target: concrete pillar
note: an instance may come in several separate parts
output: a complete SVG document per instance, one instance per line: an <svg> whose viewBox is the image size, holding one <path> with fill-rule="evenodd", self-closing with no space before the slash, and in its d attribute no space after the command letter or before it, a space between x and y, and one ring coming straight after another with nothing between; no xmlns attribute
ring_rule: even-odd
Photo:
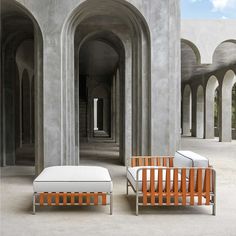
<svg viewBox="0 0 236 236"><path fill-rule="evenodd" d="M202 86L200 85L197 90L197 101L196 118L196 137L199 138L203 138L204 136L204 90Z"/></svg>
<svg viewBox="0 0 236 236"><path fill-rule="evenodd" d="M158 12L158 14L151 14L148 18L148 22L151 32L151 111L151 151L154 155L159 154L164 155L168 154L173 155L180 145L180 103L181 96L180 57L180 13L179 2L174 0L165 1L161 1L151 0L153 1L148 1L151 5L152 12Z"/></svg>
<svg viewBox="0 0 236 236"><path fill-rule="evenodd" d="M207 139L213 139L214 137L214 107L215 91L219 84L217 79L215 76L211 76L208 81L206 86L205 97L205 137Z"/></svg>
<svg viewBox="0 0 236 236"><path fill-rule="evenodd" d="M191 112L190 110L191 114L191 136L196 137L197 127L197 89L195 86L193 87L192 88L191 105L190 108L191 106Z"/></svg>
<svg viewBox="0 0 236 236"><path fill-rule="evenodd" d="M98 100L99 99L95 98L92 100L94 101L93 106L94 104L94 129L95 131L98 130L97 123L97 104Z"/></svg>
<svg viewBox="0 0 236 236"><path fill-rule="evenodd" d="M182 121L183 119L183 126L182 124L183 130L183 135L186 136L190 136L191 134L191 118L192 114L191 110L192 102L192 96L191 89L189 85L186 85L184 89L183 96L182 104L183 108L183 116Z"/></svg>
<svg viewBox="0 0 236 236"><path fill-rule="evenodd" d="M115 119L116 117L115 124L115 128L116 126L115 131L116 131L115 134L115 139L116 143L119 143L120 142L119 138L120 134L120 98L121 100L120 95L120 82L119 69L117 69L116 76L116 81L115 79L116 87L116 92L115 90L116 98L116 104L115 109L116 107L115 114L116 114Z"/></svg>
<svg viewBox="0 0 236 236"><path fill-rule="evenodd" d="M236 82L236 77L235 73L231 70L230 70L228 71L227 71L224 77L222 87L221 93L220 108L220 133L219 138L220 142L231 142L232 140L232 90L233 86Z"/></svg>
<svg viewBox="0 0 236 236"><path fill-rule="evenodd" d="M112 78L111 95L111 136L112 140L116 141L115 140L116 134L116 95L117 97L116 92L117 92L116 89L116 75L114 74Z"/></svg>

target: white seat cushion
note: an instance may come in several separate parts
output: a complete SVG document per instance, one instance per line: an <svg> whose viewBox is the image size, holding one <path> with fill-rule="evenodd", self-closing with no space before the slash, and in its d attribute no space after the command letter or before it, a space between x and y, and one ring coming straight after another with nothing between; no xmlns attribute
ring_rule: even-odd
<svg viewBox="0 0 236 236"><path fill-rule="evenodd" d="M141 191L142 189L142 171L141 169L138 173L138 180L137 179L137 173L138 169L147 168L162 168L159 166L139 166L135 167L129 167L127 173L127 177L134 189L136 189L136 185L137 181L138 181L138 190ZM147 189L150 189L150 170L147 170ZM163 185L163 191L165 188L166 170L164 168L162 176L163 180L162 179ZM155 177L155 187L157 188L158 173L158 169L155 169L154 173ZM170 175L171 185L170 187L172 190L173 186L173 176L174 172L171 168ZM181 174L179 172L178 175L178 188L180 189ZM186 186L188 186L188 180L186 177Z"/></svg>
<svg viewBox="0 0 236 236"><path fill-rule="evenodd" d="M109 173L107 169L102 167L92 166L55 166L49 167L44 169L38 177L34 180L33 185L34 192L112 192L112 187L113 189L111 178Z"/></svg>
<svg viewBox="0 0 236 236"><path fill-rule="evenodd" d="M180 150L182 151L178 151L175 153L174 162L174 167L207 167L209 166L209 162L208 159L198 154L191 151L184 151Z"/></svg>

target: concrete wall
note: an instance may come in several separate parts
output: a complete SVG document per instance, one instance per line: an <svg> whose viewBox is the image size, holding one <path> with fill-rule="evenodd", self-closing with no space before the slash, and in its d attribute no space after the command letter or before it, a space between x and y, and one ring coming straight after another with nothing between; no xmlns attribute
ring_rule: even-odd
<svg viewBox="0 0 236 236"><path fill-rule="evenodd" d="M119 80L120 96L125 99L119 104L120 110L122 144L121 145L123 162L133 154L154 155L161 155L174 154L175 150L179 148L180 136L180 22L179 1L173 0L168 1L156 0L132 0L128 1L118 0L109 1L105 0L100 1L99 6L95 0L80 1L76 0L41 1L31 0L17 0L16 2L29 13L30 17L36 22L42 32L43 44L42 54L36 50L42 44L37 44L39 39L36 33L35 38L35 65L36 75L42 76L42 82L36 80L36 101L42 102L42 108L36 106L36 127L40 127L40 121L43 127L37 131L36 145L39 149L37 155L41 152L43 159L35 161L39 170L46 166L79 163L79 157L75 141L75 94L74 81L75 77L73 64L74 56L74 35L77 25L79 29L82 21L98 14L118 19L129 30L120 35L115 25L107 25L107 30L112 31L120 37L125 49L125 72L120 68L119 77L123 79ZM42 67L37 66L42 62ZM78 15L77 19L73 18Z"/></svg>
<svg viewBox="0 0 236 236"><path fill-rule="evenodd" d="M181 20L181 38L186 39L193 43L198 49L201 55L200 60L201 64L212 64L213 55L215 50L222 42L230 40L236 41L236 32L235 30L236 20L207 20L203 20Z"/></svg>

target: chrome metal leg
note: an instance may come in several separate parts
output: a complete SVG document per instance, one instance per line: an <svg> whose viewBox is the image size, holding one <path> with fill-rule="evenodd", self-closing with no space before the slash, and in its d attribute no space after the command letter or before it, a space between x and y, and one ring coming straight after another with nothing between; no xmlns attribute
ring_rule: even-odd
<svg viewBox="0 0 236 236"><path fill-rule="evenodd" d="M212 215L214 215L215 217L216 213L216 204L214 201L214 205L212 207ZM215 199L213 200L215 201Z"/></svg>
<svg viewBox="0 0 236 236"><path fill-rule="evenodd" d="M113 213L113 196L111 191L110 196L110 215L114 214Z"/></svg>
<svg viewBox="0 0 236 236"><path fill-rule="evenodd" d="M36 197L34 192L32 199L33 207L32 214L35 215L36 213L36 208L35 203Z"/></svg>
<svg viewBox="0 0 236 236"><path fill-rule="evenodd" d="M138 200L138 191L136 191L136 216L138 216L139 209Z"/></svg>
<svg viewBox="0 0 236 236"><path fill-rule="evenodd" d="M128 180L127 178L126 185L126 193L128 196L128 187L129 189Z"/></svg>

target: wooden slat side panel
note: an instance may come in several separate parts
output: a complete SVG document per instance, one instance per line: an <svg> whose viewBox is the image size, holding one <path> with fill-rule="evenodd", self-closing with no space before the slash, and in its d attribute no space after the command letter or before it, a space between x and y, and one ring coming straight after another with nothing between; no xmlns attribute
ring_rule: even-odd
<svg viewBox="0 0 236 236"><path fill-rule="evenodd" d="M203 169L199 168L197 170L197 190L196 188L198 195L198 205L202 205L202 170Z"/></svg>
<svg viewBox="0 0 236 236"><path fill-rule="evenodd" d="M165 185L166 191L166 204L169 205L170 205L170 199L171 185L170 171L169 167L167 170L166 168L166 187Z"/></svg>
<svg viewBox="0 0 236 236"><path fill-rule="evenodd" d="M163 181L162 183L163 179L163 169L161 168L159 169L158 170L158 189L157 187L158 191L157 189L158 197L159 205L162 205L163 203L163 186L162 188Z"/></svg>
<svg viewBox="0 0 236 236"><path fill-rule="evenodd" d="M189 185L190 199L190 205L194 205L194 169L190 169Z"/></svg>
<svg viewBox="0 0 236 236"><path fill-rule="evenodd" d="M155 205L155 173L154 169L150 169L150 185L151 199L151 205Z"/></svg>
<svg viewBox="0 0 236 236"><path fill-rule="evenodd" d="M173 167L173 158L170 158L169 161L169 167Z"/></svg>
<svg viewBox="0 0 236 236"><path fill-rule="evenodd" d="M139 157L138 160L138 166L143 166L143 158Z"/></svg>
<svg viewBox="0 0 236 236"><path fill-rule="evenodd" d="M165 166L167 166L167 162L168 158L164 157L163 160L163 166L167 167Z"/></svg>
<svg viewBox="0 0 236 236"><path fill-rule="evenodd" d="M75 201L74 198L75 200L75 194L73 193L71 193L71 200L70 198L71 202L70 200L71 205L74 205Z"/></svg>
<svg viewBox="0 0 236 236"><path fill-rule="evenodd" d="M146 205L147 205L147 169L142 169L142 184L143 200L143 204Z"/></svg>
<svg viewBox="0 0 236 236"><path fill-rule="evenodd" d="M178 168L174 169L174 205L178 205L178 169L176 169Z"/></svg>
<svg viewBox="0 0 236 236"><path fill-rule="evenodd" d="M52 200L52 195L53 194L49 193L47 195L47 203L50 207L51 206Z"/></svg>
<svg viewBox="0 0 236 236"><path fill-rule="evenodd" d="M104 193L102 193L102 205L106 205L106 194Z"/></svg>
<svg viewBox="0 0 236 236"><path fill-rule="evenodd" d="M44 193L40 193L39 198L40 206L43 206L44 204L44 196L45 194Z"/></svg>
<svg viewBox="0 0 236 236"><path fill-rule="evenodd" d="M63 205L66 205L67 203L67 193L63 193Z"/></svg>
<svg viewBox="0 0 236 236"><path fill-rule="evenodd" d="M55 196L55 203L58 207L59 203L59 193L56 193Z"/></svg>
<svg viewBox="0 0 236 236"><path fill-rule="evenodd" d="M182 205L186 205L186 169L184 168L182 168L181 173L181 185L182 201Z"/></svg>
<svg viewBox="0 0 236 236"><path fill-rule="evenodd" d="M148 157L145 157L144 162L144 166L148 166L149 165L149 161Z"/></svg>
<svg viewBox="0 0 236 236"><path fill-rule="evenodd" d="M86 193L85 195L86 199L86 205L90 205L90 200L91 194L90 193Z"/></svg>
<svg viewBox="0 0 236 236"><path fill-rule="evenodd" d="M98 193L95 193L94 196L94 205L98 205Z"/></svg>
<svg viewBox="0 0 236 236"><path fill-rule="evenodd" d="M155 159L153 158L151 158L151 164L149 165L154 166L155 164Z"/></svg>
<svg viewBox="0 0 236 236"><path fill-rule="evenodd" d="M131 161L131 167L135 167L136 165L136 158L132 158Z"/></svg>
<svg viewBox="0 0 236 236"><path fill-rule="evenodd" d="M83 195L84 194L80 193L78 195L78 204L81 205L83 204Z"/></svg>
<svg viewBox="0 0 236 236"><path fill-rule="evenodd" d="M211 175L211 171L210 169L206 169L205 172L205 182L204 180L205 184L205 188L206 200L206 205L209 205L210 203L210 180L211 176L209 175Z"/></svg>

